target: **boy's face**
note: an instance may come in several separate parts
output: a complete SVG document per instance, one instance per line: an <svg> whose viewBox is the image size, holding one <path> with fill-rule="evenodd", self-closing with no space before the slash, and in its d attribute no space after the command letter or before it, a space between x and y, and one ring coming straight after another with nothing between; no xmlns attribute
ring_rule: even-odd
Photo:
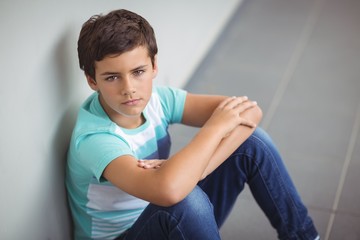
<svg viewBox="0 0 360 240"><path fill-rule="evenodd" d="M100 97L100 102L112 121L125 128L135 128L143 123L143 118L142 113L148 102L151 96L152 90L152 82L157 73L157 67L156 58L153 66L146 47L141 46L119 55L109 56L100 61L95 62L95 73L96 81L89 76L87 76L88 83L93 90L99 91Z"/></svg>

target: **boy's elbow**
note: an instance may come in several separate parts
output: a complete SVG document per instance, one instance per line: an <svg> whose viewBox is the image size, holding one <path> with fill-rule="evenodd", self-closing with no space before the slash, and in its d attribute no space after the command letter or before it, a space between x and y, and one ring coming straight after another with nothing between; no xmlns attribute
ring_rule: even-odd
<svg viewBox="0 0 360 240"><path fill-rule="evenodd" d="M263 114L261 108L257 105L255 105L247 111L245 112L244 113L243 117L244 117L251 121L257 125L259 124L263 116Z"/></svg>
<svg viewBox="0 0 360 240"><path fill-rule="evenodd" d="M182 201L187 195L181 188L182 187L178 187L173 183L163 183L161 187L161 193L159 196L159 205L163 206L164 207L169 207L174 205Z"/></svg>
<svg viewBox="0 0 360 240"><path fill-rule="evenodd" d="M255 121L258 125L259 124L263 116L263 113L261 108L257 105L257 106L254 107L254 115Z"/></svg>
<svg viewBox="0 0 360 240"><path fill-rule="evenodd" d="M161 201L159 205L163 207L170 207L175 205L180 202L184 198L179 198L175 196L165 196Z"/></svg>

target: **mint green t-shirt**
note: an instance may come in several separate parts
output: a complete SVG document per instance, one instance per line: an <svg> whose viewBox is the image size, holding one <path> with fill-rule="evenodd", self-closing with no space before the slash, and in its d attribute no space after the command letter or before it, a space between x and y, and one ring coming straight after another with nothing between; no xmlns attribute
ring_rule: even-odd
<svg viewBox="0 0 360 240"><path fill-rule="evenodd" d="M168 159L171 143L170 137L167 130L170 123L181 123L185 102L186 92L182 90L168 87L154 87L150 100L143 112L146 122L136 129L123 129L110 120L100 104L97 93L92 94L84 103L79 111L77 121L72 136L68 153L66 183L70 206L75 226L75 239L114 239L133 224L149 203L126 193L101 177L106 166L113 160L122 155L131 155L138 159Z"/></svg>

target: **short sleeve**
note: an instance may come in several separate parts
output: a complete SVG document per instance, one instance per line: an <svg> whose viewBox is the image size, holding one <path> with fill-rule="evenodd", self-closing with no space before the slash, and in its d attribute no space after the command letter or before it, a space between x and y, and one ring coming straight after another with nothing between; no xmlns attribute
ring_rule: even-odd
<svg viewBox="0 0 360 240"><path fill-rule="evenodd" d="M93 174L100 183L101 177L106 166L113 160L121 156L126 155L133 155L132 151L127 143L119 137L109 133L96 133L85 137L78 143L77 147L77 151L78 159L85 168Z"/></svg>
<svg viewBox="0 0 360 240"><path fill-rule="evenodd" d="M182 120L184 109L186 97L187 92L185 90L169 87L162 86L158 86L157 88L157 92L160 98L161 105L163 109L165 117L168 119L169 123L180 123Z"/></svg>

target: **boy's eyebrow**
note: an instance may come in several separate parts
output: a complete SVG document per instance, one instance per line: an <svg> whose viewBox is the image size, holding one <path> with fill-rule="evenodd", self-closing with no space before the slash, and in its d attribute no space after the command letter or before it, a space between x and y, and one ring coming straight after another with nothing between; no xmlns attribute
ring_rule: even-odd
<svg viewBox="0 0 360 240"><path fill-rule="evenodd" d="M121 73L117 72L105 72L100 74L101 76L110 75L118 75Z"/></svg>
<svg viewBox="0 0 360 240"><path fill-rule="evenodd" d="M105 72L100 74L101 76L110 75L121 75L121 73L119 72L115 72L107 71L109 72ZM133 72L144 68L148 66L146 63L145 65L141 65L129 71Z"/></svg>
<svg viewBox="0 0 360 240"><path fill-rule="evenodd" d="M148 66L146 63L145 65L141 65L131 70L132 72L135 71L142 69Z"/></svg>

